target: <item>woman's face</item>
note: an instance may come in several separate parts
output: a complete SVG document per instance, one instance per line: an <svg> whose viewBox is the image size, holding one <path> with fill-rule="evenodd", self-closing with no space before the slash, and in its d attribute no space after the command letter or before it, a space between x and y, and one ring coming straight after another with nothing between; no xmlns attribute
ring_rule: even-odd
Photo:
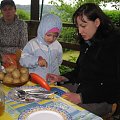
<svg viewBox="0 0 120 120"><path fill-rule="evenodd" d="M53 43L57 38L59 34L57 32L53 33L55 32L48 32L50 33L46 33L44 38L45 42L47 42L49 44Z"/></svg>
<svg viewBox="0 0 120 120"><path fill-rule="evenodd" d="M90 21L84 14L82 18L80 17L82 16L78 16L77 19L77 25L79 32L84 40L86 40L86 41L91 39L93 37L97 30L100 24L100 21L98 17L95 21Z"/></svg>
<svg viewBox="0 0 120 120"><path fill-rule="evenodd" d="M4 20L7 22L10 22L8 21L12 22L13 21L15 16L16 10L13 6L9 5L7 5L3 7L1 11L3 15Z"/></svg>

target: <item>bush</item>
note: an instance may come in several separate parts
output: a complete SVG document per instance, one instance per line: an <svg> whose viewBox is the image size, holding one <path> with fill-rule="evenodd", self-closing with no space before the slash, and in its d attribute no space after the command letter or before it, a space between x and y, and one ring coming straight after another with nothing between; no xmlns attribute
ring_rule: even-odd
<svg viewBox="0 0 120 120"><path fill-rule="evenodd" d="M26 20L30 20L30 14L23 10L19 9L17 11L17 15L18 15L20 19Z"/></svg>
<svg viewBox="0 0 120 120"><path fill-rule="evenodd" d="M63 41L71 43L76 43L77 42L76 39L76 29L73 27L63 27L61 35L62 40L60 41Z"/></svg>
<svg viewBox="0 0 120 120"><path fill-rule="evenodd" d="M20 19L26 20L30 20L30 14L24 10L18 9L17 10L17 14ZM0 11L0 13L0 18L2 15Z"/></svg>
<svg viewBox="0 0 120 120"><path fill-rule="evenodd" d="M60 75L62 75L73 70L75 68L70 68L63 65L61 65L60 68Z"/></svg>
<svg viewBox="0 0 120 120"><path fill-rule="evenodd" d="M120 27L120 11L116 10L105 10L105 12L104 10L105 14L109 16L109 17L116 26Z"/></svg>

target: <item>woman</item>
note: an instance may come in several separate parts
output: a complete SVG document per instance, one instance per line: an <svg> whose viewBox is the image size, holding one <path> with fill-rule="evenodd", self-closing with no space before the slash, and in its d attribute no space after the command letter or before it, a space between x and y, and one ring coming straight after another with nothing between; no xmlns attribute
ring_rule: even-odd
<svg viewBox="0 0 120 120"><path fill-rule="evenodd" d="M54 74L49 74L47 75L47 79L51 79L51 82L58 82L63 81L67 79L71 82L77 84L76 89L76 93L67 93L63 95L66 96L66 99L76 104L78 104L84 108L100 116L103 116L109 113L113 112L112 109L113 105L114 106L116 110L116 104L120 99L120 87L119 89L120 83L120 39L119 41L120 35L120 31L116 30L114 26L110 20L104 13L100 8L100 7L93 3L86 3L79 7L75 12L73 16L73 20L77 27L79 32L80 42L80 54L77 61L75 70L62 76L52 75Z"/></svg>
<svg viewBox="0 0 120 120"><path fill-rule="evenodd" d="M5 53L5 54L8 53L13 53L18 49L23 49L23 48L27 42L28 40L27 24L23 21L18 19L18 18L16 14L16 8L15 4L13 0L5 0L1 1L1 7L0 5L2 15L4 16L0 18L0 54Z"/></svg>

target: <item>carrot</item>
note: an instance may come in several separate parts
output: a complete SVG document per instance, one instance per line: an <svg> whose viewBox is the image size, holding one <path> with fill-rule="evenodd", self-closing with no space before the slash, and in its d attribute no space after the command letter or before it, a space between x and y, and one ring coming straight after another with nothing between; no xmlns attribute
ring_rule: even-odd
<svg viewBox="0 0 120 120"><path fill-rule="evenodd" d="M30 73L31 81L38 83L40 86L48 90L49 91L50 91L50 87L44 79L40 76L34 73Z"/></svg>

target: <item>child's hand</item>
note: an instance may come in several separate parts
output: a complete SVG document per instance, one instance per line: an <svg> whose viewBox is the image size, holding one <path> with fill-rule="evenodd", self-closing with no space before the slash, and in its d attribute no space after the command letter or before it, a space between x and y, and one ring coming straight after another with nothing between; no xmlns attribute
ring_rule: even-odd
<svg viewBox="0 0 120 120"><path fill-rule="evenodd" d="M51 83L64 81L66 78L64 76L60 76L55 74L48 73L46 76L46 80L50 81Z"/></svg>
<svg viewBox="0 0 120 120"><path fill-rule="evenodd" d="M41 67L47 67L47 61L40 56L38 60L38 65Z"/></svg>

